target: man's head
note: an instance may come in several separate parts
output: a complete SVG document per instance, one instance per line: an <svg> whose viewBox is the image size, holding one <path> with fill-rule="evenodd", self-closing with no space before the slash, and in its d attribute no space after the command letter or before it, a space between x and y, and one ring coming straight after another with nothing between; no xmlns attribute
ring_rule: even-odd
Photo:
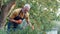
<svg viewBox="0 0 60 34"><path fill-rule="evenodd" d="M23 8L24 13L25 12L28 12L30 9L30 5L29 4L25 4Z"/></svg>

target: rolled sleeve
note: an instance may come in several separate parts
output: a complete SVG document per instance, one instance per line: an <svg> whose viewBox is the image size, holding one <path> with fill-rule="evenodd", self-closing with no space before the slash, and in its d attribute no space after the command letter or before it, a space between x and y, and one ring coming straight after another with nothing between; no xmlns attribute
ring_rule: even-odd
<svg viewBox="0 0 60 34"><path fill-rule="evenodd" d="M29 21L29 12L28 14L27 12L25 17L26 21Z"/></svg>

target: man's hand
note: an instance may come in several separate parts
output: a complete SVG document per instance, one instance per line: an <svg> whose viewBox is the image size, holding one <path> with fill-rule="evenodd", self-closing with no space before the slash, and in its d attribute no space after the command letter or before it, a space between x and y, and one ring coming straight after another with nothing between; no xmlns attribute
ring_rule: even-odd
<svg viewBox="0 0 60 34"><path fill-rule="evenodd" d="M21 18L20 20L17 20L16 22L17 24L21 24L22 22Z"/></svg>
<svg viewBox="0 0 60 34"><path fill-rule="evenodd" d="M34 30L34 26L32 24L32 30Z"/></svg>

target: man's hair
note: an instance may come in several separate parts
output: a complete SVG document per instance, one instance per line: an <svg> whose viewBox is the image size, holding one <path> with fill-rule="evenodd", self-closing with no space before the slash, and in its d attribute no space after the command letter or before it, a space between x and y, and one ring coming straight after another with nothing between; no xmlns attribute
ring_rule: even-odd
<svg viewBox="0 0 60 34"><path fill-rule="evenodd" d="M24 7L28 7L30 10L30 7L31 9L30 4L25 4Z"/></svg>

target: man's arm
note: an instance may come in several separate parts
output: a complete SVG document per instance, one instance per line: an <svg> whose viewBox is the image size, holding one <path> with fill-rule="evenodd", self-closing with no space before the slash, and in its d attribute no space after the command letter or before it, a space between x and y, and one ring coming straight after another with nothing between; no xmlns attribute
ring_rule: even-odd
<svg viewBox="0 0 60 34"><path fill-rule="evenodd" d="M14 22L18 22L12 18L8 18L9 21Z"/></svg>
<svg viewBox="0 0 60 34"><path fill-rule="evenodd" d="M32 23L31 25L30 20L28 16L26 19L27 24L31 26L30 27L32 26Z"/></svg>
<svg viewBox="0 0 60 34"><path fill-rule="evenodd" d="M26 20L27 24L34 30L34 27L31 23L29 17L29 15L27 15Z"/></svg>
<svg viewBox="0 0 60 34"><path fill-rule="evenodd" d="M26 18L27 23L34 31L34 27L31 23L29 19L30 18Z"/></svg>

